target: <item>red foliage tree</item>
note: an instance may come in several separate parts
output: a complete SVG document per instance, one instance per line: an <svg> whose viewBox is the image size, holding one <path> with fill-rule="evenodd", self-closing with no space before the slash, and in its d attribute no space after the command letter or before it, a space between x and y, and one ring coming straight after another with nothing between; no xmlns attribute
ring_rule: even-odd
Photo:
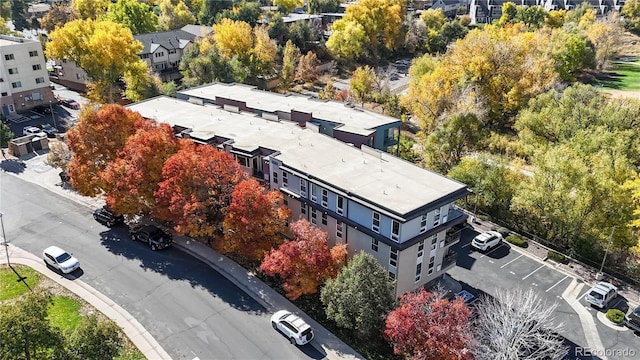
<svg viewBox="0 0 640 360"><path fill-rule="evenodd" d="M241 182L236 186L232 195L232 201L227 211L223 224L224 240L219 248L224 252L237 252L257 260L262 259L265 253L272 248L282 243L283 236L281 235L286 229L286 221L290 216L290 210L284 206L282 194L278 191L266 191L255 179L248 179Z"/></svg>
<svg viewBox="0 0 640 360"><path fill-rule="evenodd" d="M138 130L151 127L151 122L145 119L138 113L127 109L119 105L111 104L103 106L97 111L88 106L81 114L77 124L67 132L67 144L74 155L72 160L68 165L67 169L72 187L77 190L80 194L88 196L97 196L104 188L104 183L101 176L103 171L111 162L115 160L119 151L123 149L128 138Z"/></svg>
<svg viewBox="0 0 640 360"><path fill-rule="evenodd" d="M345 261L347 253L346 245L340 244L329 250L327 243L327 233L312 225L307 221L303 219L290 224L290 228L293 234L293 240L286 241L277 248L270 251L263 260L260 269L270 276L279 275L283 282L283 286L289 299L296 300L300 295L313 293L317 292L318 287L330 278L334 278Z"/></svg>
<svg viewBox="0 0 640 360"><path fill-rule="evenodd" d="M385 337L393 343L395 353L410 355L411 359L418 360L437 359L450 360L473 359L469 346L471 338L469 327L471 311L459 297L452 301L421 289L416 293L407 293L400 298L400 306L390 312L387 317L384 332Z"/></svg>
<svg viewBox="0 0 640 360"><path fill-rule="evenodd" d="M128 139L124 148L120 152L117 159L108 165L102 175L105 186L107 204L121 214L132 215L140 213L149 213L155 206L155 193L162 178L162 169L165 161L179 150L179 142L169 125L152 123L152 128L137 132Z"/></svg>
<svg viewBox="0 0 640 360"><path fill-rule="evenodd" d="M229 205L233 189L245 176L239 165L232 156L209 145L197 145L191 141L181 143L182 147L177 153L168 158L163 167L162 172L163 181L159 182L158 189L155 193L156 201L155 216L161 219L171 221L174 225L174 229L179 233L198 238L211 237L220 233L225 208Z"/></svg>

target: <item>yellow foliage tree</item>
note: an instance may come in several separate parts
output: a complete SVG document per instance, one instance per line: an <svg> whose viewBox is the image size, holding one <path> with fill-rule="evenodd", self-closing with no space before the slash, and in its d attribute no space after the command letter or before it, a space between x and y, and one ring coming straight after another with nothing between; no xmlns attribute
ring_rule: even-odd
<svg viewBox="0 0 640 360"><path fill-rule="evenodd" d="M182 28L185 25L195 23L196 19L195 17L182 0L179 0L174 6L172 0L162 0L159 5L160 9L160 14L158 24L160 30L170 30Z"/></svg>
<svg viewBox="0 0 640 360"><path fill-rule="evenodd" d="M356 22L352 22L341 19L334 22L332 29L333 33L329 38L326 44L327 47L336 58L348 60L358 58L364 54L364 45L367 40L365 29L362 25Z"/></svg>
<svg viewBox="0 0 640 360"><path fill-rule="evenodd" d="M92 19L94 20L106 14L108 8L111 3L111 0L73 0L72 4L75 11L81 19Z"/></svg>
<svg viewBox="0 0 640 360"><path fill-rule="evenodd" d="M623 30L616 23L611 24L600 21L598 21L589 26L586 31L587 36L596 49L595 59L597 68L600 69L604 68L608 60L612 58L615 53L616 43L619 35Z"/></svg>
<svg viewBox="0 0 640 360"><path fill-rule="evenodd" d="M45 51L47 58L54 59L65 59L74 62L85 71L90 79L88 96L92 101L100 103L111 103L120 98L120 90L115 86L117 81L123 76L127 78L146 75L146 65L138 56L144 45L134 39L130 29L110 21L96 21L89 19L87 20L76 20L68 23L50 33L49 42ZM140 74L143 68L144 72Z"/></svg>
<svg viewBox="0 0 640 360"><path fill-rule="evenodd" d="M253 45L252 36L252 29L248 23L241 21L237 21L226 18L224 18L217 24L213 25L213 33L212 38L223 56L230 58L234 57L241 57L244 55L249 53Z"/></svg>
<svg viewBox="0 0 640 360"><path fill-rule="evenodd" d="M301 7L304 5L303 0L273 0L273 5L277 7L281 7L280 6L284 7L287 11L288 12L290 12L296 8Z"/></svg>

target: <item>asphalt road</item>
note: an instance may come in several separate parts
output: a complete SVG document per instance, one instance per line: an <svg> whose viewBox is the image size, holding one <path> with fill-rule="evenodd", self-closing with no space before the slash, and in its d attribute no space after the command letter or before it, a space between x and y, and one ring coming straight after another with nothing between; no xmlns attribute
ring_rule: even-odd
<svg viewBox="0 0 640 360"><path fill-rule="evenodd" d="M448 271L449 275L463 284L463 288L477 296L484 293L495 294L498 289L521 288L533 288L544 301L559 304L554 314L556 322L564 324L560 332L567 340L572 349L567 359L596 359L600 358L617 359L640 359L640 348L637 335L626 328L610 325L603 312L591 307L584 299L584 295L589 291L590 285L584 284L576 300L593 316L597 331L607 354L590 354L603 356L582 355L589 354L586 337L578 315L569 303L561 297L574 278L554 269L552 264L539 262L513 249L511 245L505 242L493 250L485 253L470 249L470 242L477 232L465 228L461 236L461 241L453 247L458 254L457 266ZM625 299L620 296L610 304L626 312L628 308Z"/></svg>
<svg viewBox="0 0 640 360"><path fill-rule="evenodd" d="M81 268L72 274L100 291L124 308L140 322L174 359L321 359L322 355L310 345L295 348L281 335L272 329L269 320L270 314L258 303L210 267L174 248L153 252L144 243L131 241L126 227L106 228L93 220L90 209L33 184L0 171L0 210L4 213L3 220L7 238L12 244L38 255L46 246L57 245L73 253L81 261Z"/></svg>

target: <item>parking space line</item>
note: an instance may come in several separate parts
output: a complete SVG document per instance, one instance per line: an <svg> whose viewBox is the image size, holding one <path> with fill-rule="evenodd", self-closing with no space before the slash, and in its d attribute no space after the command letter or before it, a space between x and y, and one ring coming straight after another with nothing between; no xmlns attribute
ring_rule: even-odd
<svg viewBox="0 0 640 360"><path fill-rule="evenodd" d="M567 274L566 276L557 282L549 288L546 290L544 291L547 292L548 292L558 285L567 278L569 277Z"/></svg>
<svg viewBox="0 0 640 360"><path fill-rule="evenodd" d="M490 251L482 255L480 258L483 258L499 249L504 245L502 243L501 245L496 247Z"/></svg>
<svg viewBox="0 0 640 360"><path fill-rule="evenodd" d="M467 244L461 246L461 248L466 248L464 247L470 246L471 243L467 243Z"/></svg>
<svg viewBox="0 0 640 360"><path fill-rule="evenodd" d="M524 280L535 273L536 272L547 265L544 264L542 265L535 270L533 271L529 274L522 278L522 280Z"/></svg>
<svg viewBox="0 0 640 360"><path fill-rule="evenodd" d="M525 255L522 254L508 262L500 267L501 268L503 268L517 260L521 257Z"/></svg>

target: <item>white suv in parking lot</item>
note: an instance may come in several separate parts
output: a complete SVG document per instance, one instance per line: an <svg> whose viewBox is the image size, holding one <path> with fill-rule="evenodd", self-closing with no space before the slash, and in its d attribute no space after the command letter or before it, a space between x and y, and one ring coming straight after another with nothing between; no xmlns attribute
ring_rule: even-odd
<svg viewBox="0 0 640 360"><path fill-rule="evenodd" d="M605 308L609 302L617 297L617 287L607 282L599 282L586 294L585 298L590 304L601 309Z"/></svg>
<svg viewBox="0 0 640 360"><path fill-rule="evenodd" d="M43 137L47 137L47 134L41 129L37 127L31 126L27 126L23 128L23 134L24 136L31 135L37 135Z"/></svg>
<svg viewBox="0 0 640 360"><path fill-rule="evenodd" d="M473 239L471 243L471 247L479 250L484 251L494 248L500 244L503 238L499 232L493 231L488 231L478 235Z"/></svg>
<svg viewBox="0 0 640 360"><path fill-rule="evenodd" d="M312 329L303 319L285 310L280 310L274 314L271 318L272 327L285 335L293 345L302 345L306 344L312 340L314 336Z"/></svg>

